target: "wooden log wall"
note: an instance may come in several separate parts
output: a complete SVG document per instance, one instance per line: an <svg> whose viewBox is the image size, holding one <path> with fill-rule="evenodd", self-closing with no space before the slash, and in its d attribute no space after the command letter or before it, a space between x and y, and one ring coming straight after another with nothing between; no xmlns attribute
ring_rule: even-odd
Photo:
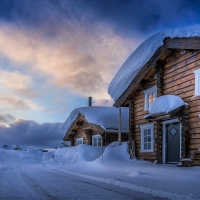
<svg viewBox="0 0 200 200"><path fill-rule="evenodd" d="M139 160L140 159L146 160L154 162L157 158L157 146L156 141L154 144L154 152L144 152L146 153L141 152L141 134L140 125L147 124L149 124L144 118L145 115L148 114L148 111L144 111L144 107L145 99L144 91L148 89L157 85L156 72L156 70L148 79L145 83L144 85L144 82L135 94L134 93L135 99L134 97L133 105L134 109L131 109L131 114L133 120L134 118L134 122L133 124L134 128L133 132L134 132L136 156ZM154 141L158 140L157 127L158 126L155 122L154 129Z"/></svg>
<svg viewBox="0 0 200 200"><path fill-rule="evenodd" d="M132 157L130 152L132 147L131 146L132 140L134 143L135 139L135 130L134 132L135 128L134 113L134 95L133 97L129 99L129 132L128 136L129 144L129 152L131 160L133 156ZM136 151L135 153L135 157L137 157ZM135 147L136 149L136 145L135 143Z"/></svg>
<svg viewBox="0 0 200 200"><path fill-rule="evenodd" d="M114 142L118 141L118 133L117 132L115 133L106 133L106 146L113 142ZM121 133L121 142L123 142L128 141L128 133Z"/></svg>
<svg viewBox="0 0 200 200"><path fill-rule="evenodd" d="M162 163L162 123L159 121L157 121L156 124L156 141L155 139L156 147L157 154L156 156L156 161L157 159L158 163ZM157 97L159 97L163 95L163 84L164 84L163 80L164 70L164 66L163 62L158 62L155 67L156 69L156 76L157 82L156 80L157 92Z"/></svg>
<svg viewBox="0 0 200 200"><path fill-rule="evenodd" d="M200 114L200 97L194 97L195 79L194 71L197 69L200 69L200 50L194 51L187 51L182 55L180 50L176 52L166 60L166 64L164 68L164 81L163 94L171 94L180 96L183 100L189 104L189 108L185 110L186 114L183 114L183 122L185 127L182 134L183 134L182 143L183 144L182 149L182 157L187 157L189 150L197 150L200 146L200 119L198 115ZM200 165L199 155L195 157L194 165Z"/></svg>
<svg viewBox="0 0 200 200"><path fill-rule="evenodd" d="M74 144L76 147L76 139L81 138L83 138L83 144L87 144L90 145L92 144L92 140L91 136L92 134L92 130L90 129L79 129L74 137Z"/></svg>
<svg viewBox="0 0 200 200"><path fill-rule="evenodd" d="M133 120L134 118L134 129L130 128L131 132L134 132L136 143L136 151L139 159L143 159L151 161L158 160L158 163L162 161L162 122L154 122L154 137L155 141L154 146L154 153L140 153L141 143L140 144L141 138L140 136L141 134L140 128L135 128L141 125L149 123L143 118L148 112L144 110L144 91L154 86L157 86L158 97L163 94L179 95L183 100L189 104L189 107L186 107L182 112L182 118L181 118L183 127L182 132L182 157L187 157L189 150L197 150L200 146L200 117L198 116L200 113L200 97L194 97L194 89L195 77L194 72L196 69L200 69L200 50L192 51L187 51L183 54L181 54L181 50L175 52L162 63L166 64L160 69L157 65L155 71L134 95L135 97L133 105L128 107L135 108L130 111L130 115ZM200 152L196 158L193 164L196 165L200 165Z"/></svg>
<svg viewBox="0 0 200 200"><path fill-rule="evenodd" d="M78 129L74 135L69 135L69 137L68 138L71 143L72 146L76 146L76 139L81 138L83 138L83 144L92 145L92 136L96 135L100 135L102 136L102 142L103 146L106 146L113 142L118 141L118 133L112 133L108 132L101 135L98 131L93 129L92 128L89 124L85 123L83 123L82 127ZM128 141L128 133L122 133L121 137L121 141L124 142L124 141Z"/></svg>

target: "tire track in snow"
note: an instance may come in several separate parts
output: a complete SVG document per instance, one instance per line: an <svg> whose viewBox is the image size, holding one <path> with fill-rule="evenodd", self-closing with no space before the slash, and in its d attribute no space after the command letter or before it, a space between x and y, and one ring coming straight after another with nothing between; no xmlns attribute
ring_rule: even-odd
<svg viewBox="0 0 200 200"><path fill-rule="evenodd" d="M160 197L150 194L145 194L141 192L137 191L134 191L134 196L129 194L131 194L132 194L132 190L131 193L130 192L130 191L127 187L124 191L124 189L120 189L118 186L114 186L114 189L110 184L104 183L102 187L98 180L97 181L93 180L98 183L91 182L91 180L87 178L79 176L81 175L79 174L71 173L71 175L73 175L77 177L77 178L69 176L70 172L63 173L63 170L62 172L58 170L47 168L45 168L45 171L49 171L49 172L64 176L65 177L72 180L82 183L87 184L92 186L97 187L103 190L113 192L111 193L116 193L120 195L123 195L124 198L122 199L130 199L147 200L154 200L169 199L164 197ZM80 180L80 178L84 179L86 180ZM67 173L68 175L65 174Z"/></svg>
<svg viewBox="0 0 200 200"><path fill-rule="evenodd" d="M35 192L38 196L38 193L41 200L41 197L45 199L52 200L50 199L54 200L58 199L57 197L51 194L45 189L37 182L32 178L24 171L26 171L23 167L23 171L22 168L20 168L20 173L21 177L23 180L29 187L33 192L35 195Z"/></svg>

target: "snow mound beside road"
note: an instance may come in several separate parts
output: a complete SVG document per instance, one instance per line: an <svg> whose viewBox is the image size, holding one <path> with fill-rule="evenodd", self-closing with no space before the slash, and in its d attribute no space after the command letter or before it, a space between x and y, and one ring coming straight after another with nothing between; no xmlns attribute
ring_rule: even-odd
<svg viewBox="0 0 200 200"><path fill-rule="evenodd" d="M102 155L102 147L94 147L89 145L83 144L80 145L71 147L62 148L50 151L44 154L42 162L44 164L51 164L68 165L73 164L79 162L90 162L95 160Z"/></svg>
<svg viewBox="0 0 200 200"><path fill-rule="evenodd" d="M103 157L104 161L124 160L128 160L129 159L129 155L127 149L128 149L128 145L125 141L120 145L119 146L118 142L114 142L112 143L106 147L96 147L84 144L79 145L77 146L62 148L54 150L51 151L44 154L42 162L44 164L52 164L67 165L84 162L101 161L102 157L102 151L103 153Z"/></svg>

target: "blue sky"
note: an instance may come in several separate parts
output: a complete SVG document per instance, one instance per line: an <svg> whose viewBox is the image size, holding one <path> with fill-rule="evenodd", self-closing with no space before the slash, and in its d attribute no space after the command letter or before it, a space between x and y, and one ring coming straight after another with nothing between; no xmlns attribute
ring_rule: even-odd
<svg viewBox="0 0 200 200"><path fill-rule="evenodd" d="M52 123L60 124L64 122L72 110L78 107L87 106L88 96L93 96L93 105L100 105L111 106L113 101L107 93L107 88L110 82L120 67L126 59L140 43L154 33L168 29L183 26L187 26L200 23L200 1L194 0L141 0L32 0L0 0L0 125L11 129L15 123L23 121L29 123L33 121L39 125L45 122L48 122L45 127ZM8 133L4 131L5 127L1 130L0 137ZM30 131L31 126L27 126L26 131Z"/></svg>

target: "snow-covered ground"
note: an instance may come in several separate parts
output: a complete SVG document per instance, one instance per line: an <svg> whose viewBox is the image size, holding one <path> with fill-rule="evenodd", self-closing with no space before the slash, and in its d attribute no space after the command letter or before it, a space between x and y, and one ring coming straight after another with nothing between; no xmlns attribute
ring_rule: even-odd
<svg viewBox="0 0 200 200"><path fill-rule="evenodd" d="M124 141L120 147L116 141L104 149L83 144L76 147L70 147L62 148L44 153L40 150L35 150L29 149L25 150L12 150L0 148L0 199L73 199L162 199L200 199L200 192L199 188L200 182L200 167L177 167L174 165L164 165L154 164L144 161L135 160L130 160L127 150L128 146Z"/></svg>

